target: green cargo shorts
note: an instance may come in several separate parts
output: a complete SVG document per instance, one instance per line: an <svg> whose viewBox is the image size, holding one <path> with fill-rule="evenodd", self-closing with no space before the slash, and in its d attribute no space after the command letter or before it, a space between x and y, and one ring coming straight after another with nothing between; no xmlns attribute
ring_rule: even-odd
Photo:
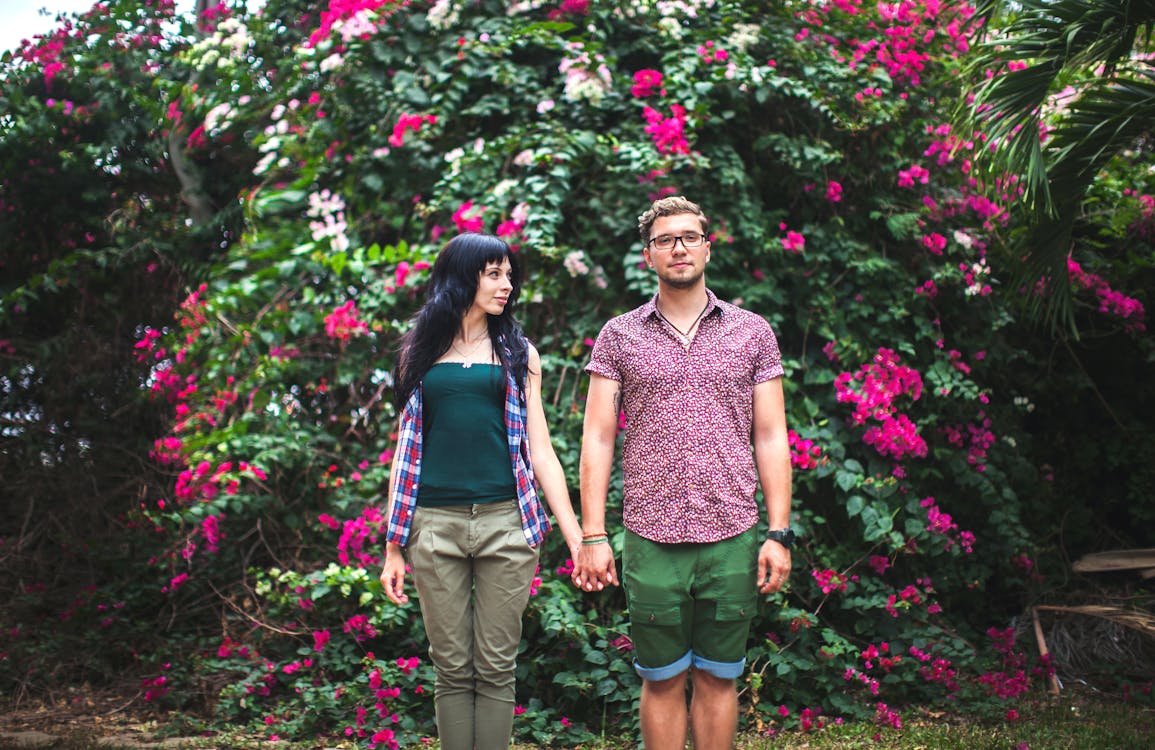
<svg viewBox="0 0 1155 750"><path fill-rule="evenodd" d="M759 541L755 527L737 536L714 543L658 544L627 530L623 548L623 581L629 610L636 671L644 680L667 680L693 667L723 679L737 679L743 672L750 624L757 610L756 576Z"/></svg>

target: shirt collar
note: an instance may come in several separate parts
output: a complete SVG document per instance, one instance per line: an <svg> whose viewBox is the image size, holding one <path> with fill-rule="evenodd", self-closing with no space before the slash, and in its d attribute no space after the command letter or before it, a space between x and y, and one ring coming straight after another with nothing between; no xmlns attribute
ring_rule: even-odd
<svg viewBox="0 0 1155 750"><path fill-rule="evenodd" d="M718 300L715 294L708 288L706 289L707 301L706 309L702 315L703 319L708 318L716 309L721 315L724 309L718 304ZM653 297L640 308L641 313L643 318L658 317L657 303L658 295L656 292Z"/></svg>

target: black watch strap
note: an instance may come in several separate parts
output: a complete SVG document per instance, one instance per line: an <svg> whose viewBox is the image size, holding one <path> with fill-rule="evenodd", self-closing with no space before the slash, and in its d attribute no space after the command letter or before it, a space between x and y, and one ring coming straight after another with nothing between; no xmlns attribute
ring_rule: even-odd
<svg viewBox="0 0 1155 750"><path fill-rule="evenodd" d="M794 544L796 536L793 530L789 528L783 529L769 530L766 539L775 541L781 544L788 549L792 548Z"/></svg>

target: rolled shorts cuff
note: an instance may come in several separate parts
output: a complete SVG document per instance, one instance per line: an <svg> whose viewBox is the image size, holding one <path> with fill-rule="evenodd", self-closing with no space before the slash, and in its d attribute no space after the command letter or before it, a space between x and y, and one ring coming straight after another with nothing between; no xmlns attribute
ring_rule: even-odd
<svg viewBox="0 0 1155 750"><path fill-rule="evenodd" d="M736 662L719 662L706 659L692 653L692 665L695 669L706 672L720 679L738 679L744 671L746 661L745 657Z"/></svg>
<svg viewBox="0 0 1155 750"><path fill-rule="evenodd" d="M650 681L662 681L670 679L688 670L693 662L694 656L692 651L687 651L684 655L669 665L651 668L643 667L635 661L634 666L637 673L642 679Z"/></svg>

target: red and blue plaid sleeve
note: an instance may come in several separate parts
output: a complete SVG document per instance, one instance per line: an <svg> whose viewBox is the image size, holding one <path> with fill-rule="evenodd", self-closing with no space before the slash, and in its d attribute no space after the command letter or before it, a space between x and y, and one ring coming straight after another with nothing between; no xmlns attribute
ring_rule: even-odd
<svg viewBox="0 0 1155 750"><path fill-rule="evenodd" d="M505 421L512 465L515 477L523 532L528 543L535 548L541 544L551 527L546 513L537 493L529 449L525 396L510 373L508 377L505 405Z"/></svg>
<svg viewBox="0 0 1155 750"><path fill-rule="evenodd" d="M397 446L398 458L396 465L397 476L392 484L393 490L390 500L390 512L386 538L388 542L405 546L408 540L417 500L420 476L422 421L421 390L419 386L409 398L402 412Z"/></svg>

